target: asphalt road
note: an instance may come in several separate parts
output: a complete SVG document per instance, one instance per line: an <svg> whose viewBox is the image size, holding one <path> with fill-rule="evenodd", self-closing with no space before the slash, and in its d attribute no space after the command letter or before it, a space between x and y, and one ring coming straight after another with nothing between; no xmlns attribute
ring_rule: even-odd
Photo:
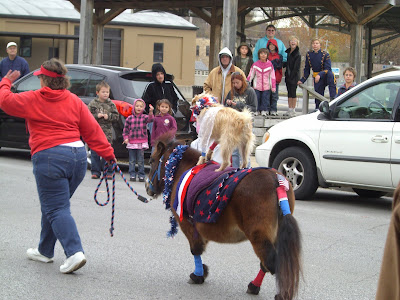
<svg viewBox="0 0 400 300"><path fill-rule="evenodd" d="M164 210L161 198L145 203L138 201L136 196L127 188L120 177L117 181L114 237L110 237L108 230L110 226L111 206L98 207L93 200L93 194L98 182L90 179L90 171L72 198L72 213L78 226L88 261L83 268L70 275L60 274L59 267L65 258L61 246L57 243L54 263L44 264L27 260L25 253L27 248L37 246L40 228L40 207L28 152L2 149L0 153L0 299L202 299L273 299L275 292L274 276L266 275L260 294L256 297L246 294L247 284L257 275L259 263L249 242L233 245L209 244L202 261L210 267L210 274L204 285L191 285L186 282L194 268L193 258L184 235L180 232L174 239L167 239L169 212ZM374 299L391 211L391 198L362 199L354 194L320 189L311 201L297 201L294 215L298 221L302 232L304 270L298 299L358 299ZM136 182L133 186L139 194L145 195L143 183ZM106 200L103 187L99 193L102 202Z"/></svg>

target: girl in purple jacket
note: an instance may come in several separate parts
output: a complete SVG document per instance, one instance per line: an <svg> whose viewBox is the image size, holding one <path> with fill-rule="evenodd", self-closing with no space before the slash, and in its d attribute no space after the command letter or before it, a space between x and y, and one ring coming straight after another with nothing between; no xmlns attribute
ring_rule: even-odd
<svg viewBox="0 0 400 300"><path fill-rule="evenodd" d="M177 124L175 119L171 116L172 112L172 106L169 100L165 99L162 99L157 101L156 107L157 113L154 118L153 127L151 137L151 143L152 147L154 147L158 138L164 134L169 133L171 139L174 139L177 129Z"/></svg>
<svg viewBox="0 0 400 300"><path fill-rule="evenodd" d="M267 60L268 58L268 50L265 48L261 48L258 53L259 60L253 64L248 75L247 79L249 82L253 81L253 87L256 93L258 102L257 109L258 115L266 116L271 110L271 91L274 92L276 91L276 82L274 68L271 62Z"/></svg>

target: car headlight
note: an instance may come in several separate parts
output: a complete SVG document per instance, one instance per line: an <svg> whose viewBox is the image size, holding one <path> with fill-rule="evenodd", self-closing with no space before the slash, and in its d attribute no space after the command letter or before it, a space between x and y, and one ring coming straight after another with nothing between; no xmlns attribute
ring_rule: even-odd
<svg viewBox="0 0 400 300"><path fill-rule="evenodd" d="M263 136L263 143L267 142L268 138L269 140L270 135L271 134L267 131Z"/></svg>

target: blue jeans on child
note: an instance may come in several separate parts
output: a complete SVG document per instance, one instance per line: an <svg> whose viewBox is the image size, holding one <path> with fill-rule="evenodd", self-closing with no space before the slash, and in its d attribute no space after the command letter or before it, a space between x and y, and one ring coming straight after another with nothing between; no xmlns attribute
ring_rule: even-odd
<svg viewBox="0 0 400 300"><path fill-rule="evenodd" d="M135 168L136 166L136 162L138 165L138 172L139 178L143 178L145 177L144 166L144 149L128 149L129 155L129 171L130 177L136 177L136 172Z"/></svg>
<svg viewBox="0 0 400 300"><path fill-rule="evenodd" d="M70 199L86 174L87 162L86 152L84 147L79 147L57 146L36 153L32 156L33 172L35 176L41 207L42 216L41 219L41 229L40 240L38 249L41 254L50 258L54 256L54 247L57 240L61 243L65 254L68 258L78 252L83 250L76 224L71 214L70 207Z"/></svg>
<svg viewBox="0 0 400 300"><path fill-rule="evenodd" d="M258 102L257 109L257 111L270 111L271 103L270 105L271 97L271 90L267 90L263 91L255 90Z"/></svg>
<svg viewBox="0 0 400 300"><path fill-rule="evenodd" d="M100 176L103 173L105 164L106 163L105 159L99 156L96 152L91 149L91 174ZM108 172L107 173L111 175L112 173L112 167L111 164L108 168Z"/></svg>
<svg viewBox="0 0 400 300"><path fill-rule="evenodd" d="M277 103L279 99L279 85L280 84L276 83L276 90L275 92L271 92L270 110L272 112L277 112Z"/></svg>

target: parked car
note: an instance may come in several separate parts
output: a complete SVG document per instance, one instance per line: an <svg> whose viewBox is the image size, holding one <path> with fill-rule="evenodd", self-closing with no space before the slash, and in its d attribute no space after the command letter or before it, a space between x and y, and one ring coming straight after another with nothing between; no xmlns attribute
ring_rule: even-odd
<svg viewBox="0 0 400 300"><path fill-rule="evenodd" d="M148 83L152 81L152 77L151 72L112 66L97 66L73 64L67 64L68 74L71 84L69 90L75 94L87 104L96 97L96 86L100 81L105 80L110 86L110 97L121 108L122 102L122 109L127 110L127 106L133 106L134 99L141 98ZM28 139L29 135L26 128L24 119L14 117L7 115L4 111L0 110L0 148L5 147L29 149ZM189 121L191 116L190 105L173 82L173 76L167 73L166 81L172 83L179 99L178 110L174 116L177 122L177 138L190 142L196 137L196 132ZM122 133L125 122L125 118L121 113L119 120L113 123L113 146L117 159L128 158L128 151L123 143ZM40 88L40 82L37 76L33 76L33 71L14 83L12 91L18 93L31 90L36 90ZM88 161L90 164L90 153L88 147ZM149 156L151 150L147 150L146 155Z"/></svg>
<svg viewBox="0 0 400 300"><path fill-rule="evenodd" d="M351 187L359 196L372 197L379 197L393 191L400 181L400 71L386 73L368 80L358 85L329 103L325 101L321 103L319 111L286 120L279 123L270 128L264 136L264 143L257 147L255 154L259 166L272 167L284 173L293 185L297 199L307 199L313 195L318 187Z"/></svg>

